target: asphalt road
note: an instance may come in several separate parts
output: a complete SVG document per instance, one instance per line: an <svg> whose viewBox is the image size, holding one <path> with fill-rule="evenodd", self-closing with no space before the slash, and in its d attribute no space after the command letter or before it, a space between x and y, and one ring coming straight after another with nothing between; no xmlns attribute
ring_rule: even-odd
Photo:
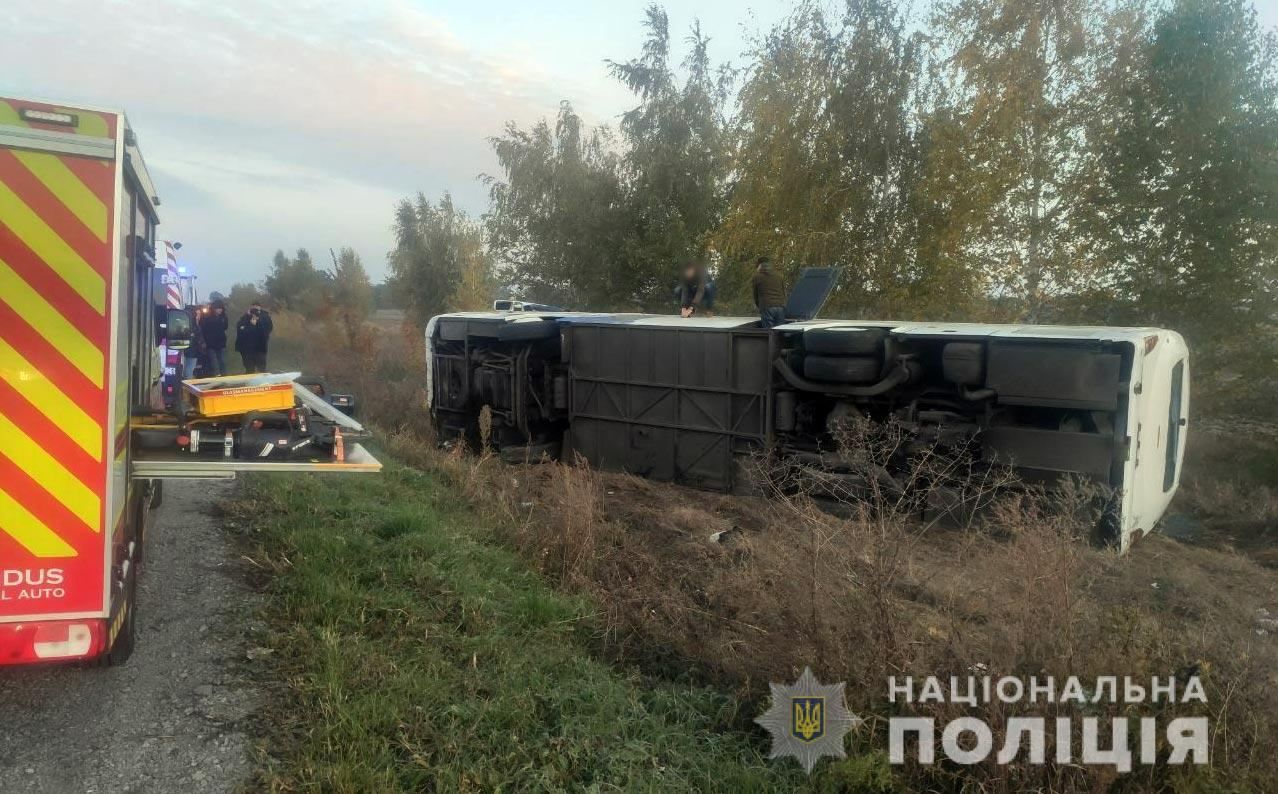
<svg viewBox="0 0 1278 794"><path fill-rule="evenodd" d="M138 647L127 665L114 669L54 668L0 668L0 793L19 792L224 792L244 785L248 771L244 726L256 703L245 662L254 598L240 580L229 544L212 513L213 506L233 492L234 483L169 482L151 534L140 586Z"/></svg>

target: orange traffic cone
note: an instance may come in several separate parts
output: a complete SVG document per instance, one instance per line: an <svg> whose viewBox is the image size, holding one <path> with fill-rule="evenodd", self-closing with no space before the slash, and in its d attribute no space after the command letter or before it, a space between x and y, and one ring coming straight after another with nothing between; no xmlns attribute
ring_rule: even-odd
<svg viewBox="0 0 1278 794"><path fill-rule="evenodd" d="M340 428L334 428L334 456L335 462L342 463L345 461L344 441Z"/></svg>

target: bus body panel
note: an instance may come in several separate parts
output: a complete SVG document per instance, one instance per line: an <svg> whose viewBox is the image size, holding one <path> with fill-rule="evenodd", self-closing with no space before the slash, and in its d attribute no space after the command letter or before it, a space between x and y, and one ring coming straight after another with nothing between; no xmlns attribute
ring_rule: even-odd
<svg viewBox="0 0 1278 794"><path fill-rule="evenodd" d="M1165 512L1179 483L1184 454L1189 396L1189 365L1186 345L1178 333L1161 330L1150 348L1143 348L1131 387L1132 398L1128 430L1131 441L1129 458L1125 467L1122 546L1124 550L1141 536L1151 531Z"/></svg>

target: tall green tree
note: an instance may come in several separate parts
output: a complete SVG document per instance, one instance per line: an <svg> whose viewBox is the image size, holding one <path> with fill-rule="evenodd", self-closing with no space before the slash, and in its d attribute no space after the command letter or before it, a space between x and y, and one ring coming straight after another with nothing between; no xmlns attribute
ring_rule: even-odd
<svg viewBox="0 0 1278 794"><path fill-rule="evenodd" d="M669 306L670 290L682 263L705 254L710 233L720 224L725 204L725 188L729 164L725 112L732 75L728 69L714 69L709 57L709 40L695 21L685 41L689 51L682 63L682 77L672 65L668 15L660 6L650 5L645 16L646 35L639 58L626 61L608 61L610 72L637 96L640 104L623 114L619 128L623 139L629 225L624 243L625 267L613 274L613 283L638 304L651 308Z"/></svg>
<svg viewBox="0 0 1278 794"><path fill-rule="evenodd" d="M644 42L638 59L608 62L609 71L633 92L639 103L623 115L617 137L604 126L587 131L569 103L563 103L553 126L545 120L524 131L513 124L491 142L502 169L501 177L487 176L492 205L486 218L491 246L506 280L518 294L546 302L596 309L668 309L680 265L706 252L707 240L722 218L727 169L724 111L730 74L711 65L707 39L695 23L687 40L689 51L679 71L672 62L668 15L655 5L646 10Z"/></svg>
<svg viewBox="0 0 1278 794"><path fill-rule="evenodd" d="M250 308L254 302L260 302L268 297L257 283L237 282L231 288L225 299L226 311L229 316L230 322L234 323L239 315Z"/></svg>
<svg viewBox="0 0 1278 794"><path fill-rule="evenodd" d="M756 256L770 255L792 276L803 265L841 265L846 273L832 307L853 311L876 311L899 317L922 312L936 316L959 311L974 289L968 274L948 272L929 247L935 213L922 189L928 144L923 118L937 88L925 73L926 51L923 34L909 32L909 24L896 5L885 0L847 0L841 18L832 19L817 5L805 5L766 35L753 53L754 65L743 88L735 132L734 175L725 221L713 237L724 258L720 285L728 294L745 295Z"/></svg>
<svg viewBox="0 0 1278 794"><path fill-rule="evenodd" d="M310 317L322 313L328 305L328 293L332 276L325 270L316 267L309 253L305 248L300 248L292 259L286 256L282 250L276 252L271 268L263 283L264 288L277 308L285 309Z"/></svg>
<svg viewBox="0 0 1278 794"><path fill-rule="evenodd" d="M1106 55L1095 45L1109 18L1100 5L1083 0L944 0L938 7L932 23L949 51L950 78L959 92L947 118L950 129L938 128L933 179L949 181L949 202L958 210L950 215L948 235L956 256L980 263L988 278L987 288L1003 301L1007 317L1033 321L1041 319L1055 297L1087 286L1094 277L1076 234L1079 198L1072 186L1084 161L1082 146L1095 64Z"/></svg>
<svg viewBox="0 0 1278 794"><path fill-rule="evenodd" d="M628 228L626 200L620 161L613 138L606 128L587 130L569 103L563 102L553 126L543 119L525 131L509 123L502 135L489 139L504 177L484 176L490 191L490 208L485 218L491 252L500 265L501 278L517 296L542 302L582 308L629 308L635 298L613 280L625 267L624 243Z"/></svg>
<svg viewBox="0 0 1278 794"><path fill-rule="evenodd" d="M395 247L388 257L394 288L402 295L408 319L423 327L431 316L457 308L456 298L467 274L472 274L472 286L475 272L486 273L492 268L484 244L482 226L455 205L450 195L446 193L434 204L420 193L413 199L405 199L397 205L394 225Z"/></svg>
<svg viewBox="0 0 1278 794"><path fill-rule="evenodd" d="M1121 74L1110 76L1107 125L1113 132L1097 131L1098 169L1091 197L1094 207L1090 233L1113 272L1113 286L1120 297L1111 312L1122 322L1162 325L1182 330L1193 344L1214 357L1234 346L1256 349L1254 334L1260 325L1273 324L1278 273L1278 47L1273 33L1262 32L1253 7L1243 0L1178 0L1153 20L1143 47L1131 56Z"/></svg>
<svg viewBox="0 0 1278 794"><path fill-rule="evenodd" d="M372 310L373 290L370 280L359 256L352 248L343 247L338 254L333 255L334 264L331 280L330 300L333 314L345 331L349 346L354 347L365 322Z"/></svg>

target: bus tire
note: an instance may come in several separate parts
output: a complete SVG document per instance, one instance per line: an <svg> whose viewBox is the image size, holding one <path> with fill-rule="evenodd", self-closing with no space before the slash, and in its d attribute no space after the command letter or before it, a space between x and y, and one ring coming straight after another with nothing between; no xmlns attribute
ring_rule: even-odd
<svg viewBox="0 0 1278 794"><path fill-rule="evenodd" d="M562 445L558 442L545 442L525 445L503 447L499 452L499 458L506 464L540 463L544 460L554 461L559 459Z"/></svg>
<svg viewBox="0 0 1278 794"><path fill-rule="evenodd" d="M804 358L804 375L811 380L831 383L862 384L872 383L878 380L881 369L880 359L876 357L860 356L839 356L809 355Z"/></svg>
<svg viewBox="0 0 1278 794"><path fill-rule="evenodd" d="M886 330L879 328L834 327L832 328L816 328L805 331L803 339L804 349L810 353L844 356L878 356L882 354L884 342L888 335Z"/></svg>
<svg viewBox="0 0 1278 794"><path fill-rule="evenodd" d="M497 328L497 339L505 342L542 340L543 339L557 338L559 334L559 324L553 320L525 320L503 324Z"/></svg>

